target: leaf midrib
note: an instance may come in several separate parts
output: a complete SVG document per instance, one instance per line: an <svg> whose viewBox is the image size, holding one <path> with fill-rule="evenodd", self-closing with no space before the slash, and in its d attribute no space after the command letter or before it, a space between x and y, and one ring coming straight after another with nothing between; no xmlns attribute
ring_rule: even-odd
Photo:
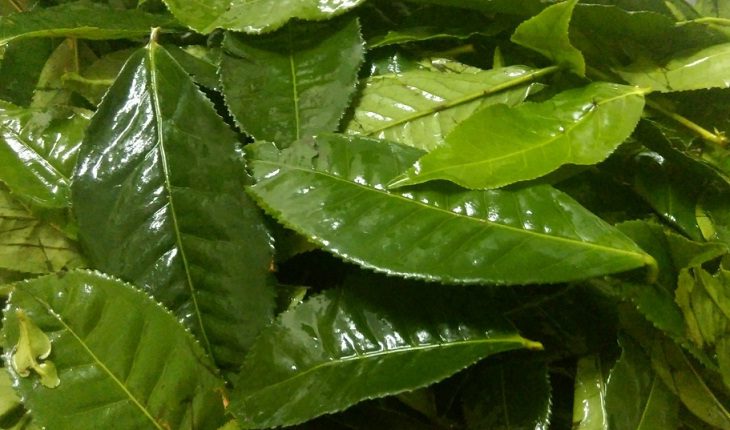
<svg viewBox="0 0 730 430"><path fill-rule="evenodd" d="M495 228L504 229L520 234L530 235L545 239L569 243L573 245L582 245L589 248L593 248L609 252L639 257L647 265L651 264L650 256L638 253L577 240L559 236L549 235L535 231L526 230L503 224L493 222L480 218L466 216L423 203L419 201L406 198L398 194L394 194L365 185L353 182L326 172L306 168L277 162L262 160L255 160L254 163L259 163L296 170L307 173L312 173L316 174L363 189L397 199L436 211L442 212L454 217L461 218L489 225Z"/></svg>
<svg viewBox="0 0 730 430"><path fill-rule="evenodd" d="M287 378L254 391L246 395L247 399L258 395L264 392L274 390L279 386L301 378L311 373L330 367L353 361L363 361L372 359L383 356L391 356L422 351L427 351L435 349L440 349L496 343L515 344L528 348L542 348L541 343L530 341L518 335L511 335L507 337L499 339L489 338L484 338L477 340L462 340L445 343L437 343L426 345L411 346L388 350L382 350L370 353L351 355L353 356L335 358L334 360L325 361Z"/></svg>
<svg viewBox="0 0 730 430"><path fill-rule="evenodd" d="M37 156L37 160L39 160L41 164L54 174L64 181L65 185L70 184L70 178L69 178L58 170L47 158L39 153L22 135L11 128L4 125L3 124L2 129L14 136L16 141L17 141L27 149Z"/></svg>
<svg viewBox="0 0 730 430"><path fill-rule="evenodd" d="M206 351L213 357L212 347L203 324L203 318L197 300L196 289L192 279L189 264L182 241L181 233L173 200L172 187L166 154L164 134L162 131L162 112L159 103L159 95L157 91L157 71L155 58L157 45L155 41L151 41L147 48L150 65L150 78L151 82L150 95L153 104L158 142L157 146L159 151L164 180L165 190L167 195L175 236L176 244L182 261L191 300L200 332Z"/></svg>

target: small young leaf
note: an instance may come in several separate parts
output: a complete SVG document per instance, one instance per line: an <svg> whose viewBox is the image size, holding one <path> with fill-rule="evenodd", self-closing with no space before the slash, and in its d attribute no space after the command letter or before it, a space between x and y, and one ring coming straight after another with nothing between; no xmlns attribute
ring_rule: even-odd
<svg viewBox="0 0 730 430"><path fill-rule="evenodd" d="M55 366L52 361L46 360L50 354L52 346L50 340L46 334L31 321L22 309L16 309L15 313L19 326L19 337L17 343L11 352L11 364L13 369L20 377L29 377L32 369L40 378L41 384L48 388L56 388L60 383ZM38 361L43 359L43 363Z"/></svg>
<svg viewBox="0 0 730 430"><path fill-rule="evenodd" d="M541 344L520 337L502 318L479 305L480 289L466 289L459 295L440 288L432 289L416 284L410 284L372 276L350 282L345 288L327 291L282 314L274 325L264 330L246 358L231 398L230 410L237 417L242 428L264 428L298 423L323 414L341 410L361 400L394 394L431 384L448 376L484 357L508 350L524 348L539 349Z"/></svg>
<svg viewBox="0 0 730 430"><path fill-rule="evenodd" d="M357 19L349 19L326 23L291 23L276 33L258 37L239 35L229 32L224 41L224 54L221 61L220 69L223 92L228 106L241 128L256 139L276 142L281 147L286 147L293 141L320 133L335 131L356 87L358 70L363 60L364 48Z"/></svg>
<svg viewBox="0 0 730 430"><path fill-rule="evenodd" d="M490 105L505 104L512 106L517 105L537 89L529 83L541 76L550 72L554 69L534 69L524 66L511 66L487 71L464 69L456 72L417 70L371 77L367 81L355 108L353 117L346 129L346 133L375 137L427 150L431 150L443 144L444 137L458 124L480 109Z"/></svg>
<svg viewBox="0 0 730 430"><path fill-rule="evenodd" d="M543 103L527 103L511 108L504 105L491 106L480 111L459 125L447 136L445 144L419 159L413 167L390 183L389 188L416 184L436 179L445 179L471 189L485 189L496 188L519 181L537 178L553 171L564 164L590 165L604 160L632 133L642 114L644 103L642 91L632 87L607 83L594 83L583 88L568 90Z"/></svg>
<svg viewBox="0 0 730 430"><path fill-rule="evenodd" d="M515 31L511 38L513 42L539 52L560 66L575 73L580 76L584 76L586 67L582 53L571 44L569 37L569 27L574 8L579 0L568 0L548 7L537 15L522 23Z"/></svg>
<svg viewBox="0 0 730 430"><path fill-rule="evenodd" d="M21 308L33 322L53 340L53 351L50 356L57 368L60 384L54 389L40 388L30 379L11 372L16 387L39 426L63 430L85 428L150 428L160 430L172 428L216 428L224 422L222 396L223 382L216 374L208 357L175 317L150 298L130 285L97 273L82 271L74 271L59 275L53 275L19 283L11 294L2 329L6 346L16 343L21 336L24 324L15 311ZM13 351L5 350L5 361L13 360Z"/></svg>
<svg viewBox="0 0 730 430"><path fill-rule="evenodd" d="M695 90L710 88L730 88L730 78L726 72L730 66L730 43L724 43L706 48L688 55L676 56L664 65L637 63L626 68L615 70L623 79L634 85L650 88L655 91L668 92Z"/></svg>
<svg viewBox="0 0 730 430"><path fill-rule="evenodd" d="M407 165L413 163L423 152L414 148L363 138L349 138L339 135L324 135L312 141L299 142L280 152L271 144L262 143L249 147L248 159L257 183L249 189L263 208L285 225L301 233L330 252L366 267L391 274L450 283L498 283L503 284L548 283L585 278L654 264L653 259L638 249L631 241L560 192L545 185L514 191L495 190L486 192L465 191L450 187L426 187L400 192L387 192L384 186Z"/></svg>
<svg viewBox="0 0 730 430"><path fill-rule="evenodd" d="M200 33L207 34L218 28L254 34L258 34L275 30L281 27L291 19L295 18L303 20L326 20L349 10L360 4L365 0L261 0L232 2L228 0L207 0L203 5L185 0L164 0L169 9L176 17L181 22Z"/></svg>

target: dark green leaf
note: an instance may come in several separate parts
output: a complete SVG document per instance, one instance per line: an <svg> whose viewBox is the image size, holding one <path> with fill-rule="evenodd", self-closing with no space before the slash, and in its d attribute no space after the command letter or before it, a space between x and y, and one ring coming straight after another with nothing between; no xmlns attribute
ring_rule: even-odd
<svg viewBox="0 0 730 430"><path fill-rule="evenodd" d="M517 28L511 38L512 42L539 52L560 66L575 73L580 76L584 76L586 67L582 53L571 44L568 30L573 11L578 0L568 0L548 7L535 16L524 22Z"/></svg>
<svg viewBox="0 0 730 430"><path fill-rule="evenodd" d="M207 34L218 28L257 34L272 31L281 27L291 19L295 18L305 20L326 20L332 17L344 13L365 0L261 0L234 2L227 0L207 0L204 4L190 2L186 0L164 0L171 12L183 23L200 33Z"/></svg>
<svg viewBox="0 0 730 430"><path fill-rule="evenodd" d="M145 288L170 308L191 327L220 364L235 365L258 332L271 319L275 295L268 272L272 257L271 240L256 206L242 192L246 179L236 151L236 138L185 72L163 48L154 42L132 56L107 94L90 124L82 147L73 188L74 209L79 222L79 237L95 267Z"/></svg>
<svg viewBox="0 0 730 430"><path fill-rule="evenodd" d="M0 63L0 72L3 76L0 80L0 99L9 101L20 106L29 106L40 74L49 56L57 46L60 41L53 39L26 39L6 44L3 57Z"/></svg>
<svg viewBox="0 0 730 430"><path fill-rule="evenodd" d="M485 71L469 68L455 72L415 70L371 77L367 80L354 112L353 118L346 128L348 133L381 138L427 150L431 150L441 145L445 137L456 125L483 107L502 103L512 106L521 102L535 90L532 81L555 70L543 69L537 70L524 66L512 66Z"/></svg>
<svg viewBox="0 0 730 430"><path fill-rule="evenodd" d="M0 101L0 163L3 167L0 171L0 181L4 182L17 195L35 206L50 208L63 208L69 206L71 178L79 147L89 120L89 113L60 108L56 109L44 109L22 108Z"/></svg>
<svg viewBox="0 0 730 430"><path fill-rule="evenodd" d="M355 89L358 70L362 62L364 49L358 22L355 18L326 23L294 23L275 33L260 37L250 37L228 33L224 42L224 54L221 64L221 79L227 104L242 129L257 139L273 141L283 147L298 139L324 132L335 131Z"/></svg>
<svg viewBox="0 0 730 430"><path fill-rule="evenodd" d="M522 16L530 16L538 13L545 8L548 4L557 2L560 0L409 0L421 3L428 3L465 8L473 9L489 13L497 13L512 14Z"/></svg>
<svg viewBox="0 0 730 430"><path fill-rule="evenodd" d="M393 394L427 385L444 378L484 357L503 351L522 348L540 348L539 344L522 338L498 316L479 304L480 289L465 289L462 294L455 295L443 288L426 288L422 285L401 284L378 277L365 277L341 289L331 290L317 296L281 315L274 325L264 330L247 357L231 398L230 410L237 416L243 428L261 428L298 423L319 415L343 409L361 400Z"/></svg>
<svg viewBox="0 0 730 430"><path fill-rule="evenodd" d="M551 407L551 390L547 367L544 362L534 361L503 360L505 361L481 366L471 373L464 391L462 408L468 429L475 430L485 429L496 430L511 430L515 429L534 430L547 429L550 423Z"/></svg>
<svg viewBox="0 0 730 430"><path fill-rule="evenodd" d="M384 190L384 184L423 154L420 150L380 141L331 135L312 141L300 142L280 152L271 144L258 144L249 151L249 158L257 183L250 190L262 206L283 224L303 234L332 253L366 267L391 274L450 283L547 283L578 279L655 264L651 258L639 250L632 242L557 190L543 186L514 191L471 192L448 187L421 188L394 193Z"/></svg>
<svg viewBox="0 0 730 430"><path fill-rule="evenodd" d="M156 429L181 428L214 428L223 423L222 381L211 369L212 365L199 346L172 315L153 300L131 286L103 275L91 272L75 271L68 273L49 276L17 284L11 294L3 323L4 345L14 345L19 337L19 325L15 310L20 310L52 339L52 352L48 357L57 367L60 384L52 389L39 387L36 376L23 377L12 371L14 383L38 425L59 429L100 428L152 428ZM15 355L15 350L5 349L5 359L8 363Z"/></svg>
<svg viewBox="0 0 730 430"><path fill-rule="evenodd" d="M678 407L679 403L677 398L672 394L653 370L649 359L637 344L628 337L621 337L620 342L622 349L622 354L610 373L606 389L606 408L609 430L650 430L659 429L670 430L679 428Z"/></svg>
<svg viewBox="0 0 730 430"><path fill-rule="evenodd" d="M564 164L590 165L602 161L630 136L639 120L644 106L642 91L632 87L606 83L594 83L586 87L566 91L543 103L525 103L513 108L502 105L491 106L478 112L456 127L446 138L446 144L419 159L413 167L390 183L391 187L416 184L436 179L445 179L471 189L483 189L496 188L519 181L537 178L553 171Z"/></svg>
<svg viewBox="0 0 730 430"><path fill-rule="evenodd" d="M53 272L66 268L84 266L84 259L80 254L76 243L52 225L35 217L24 207L12 199L11 194L0 184L0 270L9 270L13 272L30 273L35 274ZM18 274L8 277L7 283L18 278ZM0 284L5 282L0 275Z"/></svg>
<svg viewBox="0 0 730 430"><path fill-rule="evenodd" d="M4 45L11 41L34 37L73 37L98 40L111 39L119 39L141 37L149 34L151 27L168 27L174 25L176 21L165 15L155 15L136 10L117 10L82 0L47 8L39 8L26 12L9 16L0 17L0 45Z"/></svg>
<svg viewBox="0 0 730 430"><path fill-rule="evenodd" d="M730 79L726 73L730 65L730 43L726 43L712 46L690 54L676 56L665 64L644 63L640 62L616 71L629 83L661 92L669 92L693 90L712 88L730 88Z"/></svg>

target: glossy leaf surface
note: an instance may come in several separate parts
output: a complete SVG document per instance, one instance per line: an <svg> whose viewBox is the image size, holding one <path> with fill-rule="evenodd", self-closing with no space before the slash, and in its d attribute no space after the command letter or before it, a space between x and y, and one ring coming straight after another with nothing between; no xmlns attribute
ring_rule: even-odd
<svg viewBox="0 0 730 430"><path fill-rule="evenodd" d="M513 42L539 52L560 66L573 72L580 76L585 75L585 60L581 52L571 44L568 31L573 12L578 0L568 0L548 7L535 16L524 22L517 28L511 38Z"/></svg>
<svg viewBox="0 0 730 430"><path fill-rule="evenodd" d="M445 137L455 126L483 107L501 103L513 106L523 101L535 87L528 84L546 71L522 66L511 66L493 70L473 72L469 70L455 73L417 70L371 77L367 81L356 106L353 117L347 127L347 133L386 139L426 150L431 150L441 145Z"/></svg>
<svg viewBox="0 0 730 430"><path fill-rule="evenodd" d="M62 4L54 7L42 8L0 18L0 45L6 44L10 41L34 37L73 37L96 40L134 38L148 35L151 27L169 26L174 25L174 21L171 17L163 15L155 15L136 10L116 10L90 2L81 1Z"/></svg>
<svg viewBox="0 0 730 430"><path fill-rule="evenodd" d="M89 120L89 115L82 111L76 112L64 109L40 109L22 108L0 101L0 163L3 167L0 171L0 181L4 182L10 189L25 200L36 206L51 208L62 208L69 205L71 178L79 147Z"/></svg>
<svg viewBox="0 0 730 430"><path fill-rule="evenodd" d="M181 22L200 33L207 34L218 28L256 34L272 31L281 27L291 19L295 18L303 20L325 20L348 11L365 0L245 0L237 2L231 2L227 0L208 0L203 5L185 0L164 0L169 9L176 17Z"/></svg>
<svg viewBox="0 0 730 430"><path fill-rule="evenodd" d="M424 386L444 378L484 357L503 351L524 348L539 348L540 344L522 338L499 317L480 306L469 298L479 297L479 289L465 290L465 294L455 295L443 289L424 289L422 285L400 284L387 278L371 276L352 282L344 288L327 291L282 314L272 326L264 330L247 357L231 397L230 409L238 418L243 428L261 428L298 423L319 415L340 410L367 398L380 397ZM396 371L397 377L387 377Z"/></svg>
<svg viewBox="0 0 730 430"><path fill-rule="evenodd" d="M214 428L223 422L221 391L224 382L211 370L212 363L192 337L177 321L175 317L150 298L130 285L94 272L75 271L59 275L52 275L18 284L11 294L3 323L4 345L13 345L19 337L19 327L15 311L20 309L51 338L53 349L50 356L57 368L60 384L53 389L38 387L37 377L22 378L11 372L15 385L38 425L60 429L97 428ZM5 361L10 359L11 350L5 350Z"/></svg>
<svg viewBox="0 0 730 430"><path fill-rule="evenodd" d="M607 382L612 362L598 353L590 356L583 357L578 360L575 381L573 417L573 428L577 430L608 430L608 423L606 413L606 396Z"/></svg>
<svg viewBox="0 0 730 430"><path fill-rule="evenodd" d="M238 160L235 136L185 72L161 46L153 43L132 56L107 94L90 124L82 147L73 189L74 207L80 227L79 237L93 266L143 287L171 309L191 327L219 363L233 366L261 328L270 321L274 305L274 292L269 279L268 269L272 258L271 240L258 210L242 191L246 180L244 169Z"/></svg>
<svg viewBox="0 0 730 430"><path fill-rule="evenodd" d="M312 141L300 142L280 152L271 144L259 144L250 149L248 158L257 182L250 190L262 207L285 225L301 233L330 252L368 268L402 276L452 283L546 283L577 279L654 264L652 259L638 249L632 242L557 190L544 186L515 191L470 192L448 187L423 188L400 192L388 192L383 187L407 165L411 164L424 153L416 149L381 141L332 135Z"/></svg>
<svg viewBox="0 0 730 430"><path fill-rule="evenodd" d="M664 384L652 368L650 360L639 346L628 337L619 339L622 349L622 355L611 370L606 389L606 406L609 429L614 430L628 429L643 430L665 429L669 430L678 428L679 424L678 409L679 404L678 400Z"/></svg>
<svg viewBox="0 0 730 430"><path fill-rule="evenodd" d="M695 90L709 88L730 88L730 78L726 72L730 66L730 42L709 47L688 55L678 56L672 59L664 65L646 64L637 63L625 69L617 70L621 77L632 84L649 88L655 91L668 92Z"/></svg>
<svg viewBox="0 0 730 430"><path fill-rule="evenodd" d="M293 23L273 34L256 37L228 33L225 39L223 56L220 69L224 93L228 106L241 128L258 139L272 141L283 147L298 139L320 133L335 131L355 89L358 70L362 62L364 49L358 22L354 19L326 23Z"/></svg>
<svg viewBox="0 0 730 430"><path fill-rule="evenodd" d="M543 103L527 103L511 108L504 105L496 105L483 109L459 125L446 137L446 144L419 159L412 168L388 185L394 187L416 184L436 179L445 179L471 189L486 189L499 187L523 180L533 179L551 172L565 164L591 165L604 160L632 133L643 111L644 101L641 91L631 87L606 83L595 83L583 88L568 90Z"/></svg>
<svg viewBox="0 0 730 430"><path fill-rule="evenodd" d="M36 274L52 272L67 268L71 268L84 265L84 260L80 253L76 243L52 225L36 217L20 204L14 200L6 188L0 185L0 269Z"/></svg>
<svg viewBox="0 0 730 430"><path fill-rule="evenodd" d="M529 430L538 430L548 428L551 414L551 390L547 366L539 361L531 362L514 360L506 361L490 365L486 363L470 374L462 399L462 408L468 429L473 430L483 429L500 430L520 429Z"/></svg>

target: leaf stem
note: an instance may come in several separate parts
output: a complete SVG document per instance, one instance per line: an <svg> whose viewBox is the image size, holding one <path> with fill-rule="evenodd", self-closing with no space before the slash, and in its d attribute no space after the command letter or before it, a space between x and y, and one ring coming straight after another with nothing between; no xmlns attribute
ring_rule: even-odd
<svg viewBox="0 0 730 430"><path fill-rule="evenodd" d="M24 12L25 10L23 6L16 2L16 0L9 0L9 3L15 8L17 12Z"/></svg>
<svg viewBox="0 0 730 430"><path fill-rule="evenodd" d="M675 26L678 27L694 23L705 24L710 24L724 26L730 26L730 19L725 18L713 17L702 17L702 18L680 21L675 23Z"/></svg>
<svg viewBox="0 0 730 430"><path fill-rule="evenodd" d="M646 103L651 109L664 115L692 131L704 140L718 145L722 147L726 146L728 142L727 138L721 133L715 133L711 132L700 125L677 113L669 110L665 108L653 100L647 99Z"/></svg>
<svg viewBox="0 0 730 430"><path fill-rule="evenodd" d="M398 120L389 123L379 128L370 131L367 135L375 135L383 131L403 124L428 115L434 112L448 109L476 100L480 99L511 88L531 82L539 78L556 72L560 70L560 66L551 66L533 71L512 80L501 83L481 91L467 95L461 98L445 102L432 108Z"/></svg>

